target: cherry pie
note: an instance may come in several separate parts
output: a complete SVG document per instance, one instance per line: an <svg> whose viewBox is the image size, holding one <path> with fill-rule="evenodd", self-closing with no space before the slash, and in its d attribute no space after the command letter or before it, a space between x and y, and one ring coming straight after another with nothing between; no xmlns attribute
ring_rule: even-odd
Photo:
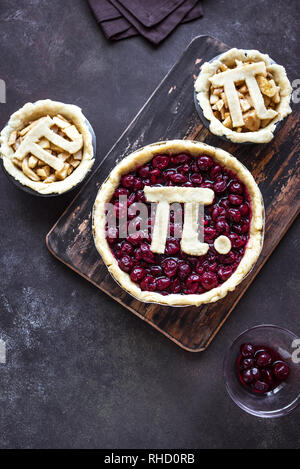
<svg viewBox="0 0 300 469"><path fill-rule="evenodd" d="M1 133L0 141L1 145L1 153L6 171L22 184L36 191L44 194L59 193L65 192L80 182L94 164L92 141L92 137L80 108L74 106L48 100L43 100L35 103L28 103L21 109L12 115L7 125Z"/></svg>
<svg viewBox="0 0 300 469"><path fill-rule="evenodd" d="M227 152L202 143L182 140L176 140L149 145L131 154L116 166L97 194L93 212L93 226L95 245L112 275L123 288L141 301L173 305L196 305L217 301L235 288L252 268L260 253L263 237L263 204L260 191L251 174L239 161ZM183 224L178 223L177 212L183 211ZM204 239L199 236L199 227L203 227ZM131 232L132 225L136 230Z"/></svg>
<svg viewBox="0 0 300 469"><path fill-rule="evenodd" d="M210 129L213 134L225 136L233 142L249 142L260 143L269 142L273 137L274 131L277 123L291 113L290 103L291 91L291 86L283 66L271 63L270 57L255 50L246 51L235 49L231 49L212 62L204 63L195 84L197 98L205 116L210 122Z"/></svg>

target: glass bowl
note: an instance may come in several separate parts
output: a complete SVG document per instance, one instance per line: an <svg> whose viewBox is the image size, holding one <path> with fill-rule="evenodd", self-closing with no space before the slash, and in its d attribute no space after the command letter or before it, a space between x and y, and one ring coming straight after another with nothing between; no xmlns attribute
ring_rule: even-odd
<svg viewBox="0 0 300 469"><path fill-rule="evenodd" d="M296 351L300 346L300 341L296 335L288 330L274 325L259 325L245 331L234 340L225 357L223 370L226 388L233 401L242 409L248 413L263 418L270 418L279 417L288 414L300 404L300 353ZM274 390L262 395L258 395L254 394L240 383L238 376L238 369L237 362L240 351L240 346L244 343L250 343L254 345L263 345L271 348L280 354L284 361L290 366L290 375L287 381L283 382Z"/></svg>

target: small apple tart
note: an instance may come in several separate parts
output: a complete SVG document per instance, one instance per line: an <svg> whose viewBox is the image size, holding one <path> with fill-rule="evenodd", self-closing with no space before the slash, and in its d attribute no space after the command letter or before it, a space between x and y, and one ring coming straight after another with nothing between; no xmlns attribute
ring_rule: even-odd
<svg viewBox="0 0 300 469"><path fill-rule="evenodd" d="M91 132L88 127L86 120L79 107L49 100L43 100L33 103L28 103L12 115L7 125L2 131L0 137L0 150L6 172L20 183L41 194L58 194L68 191L82 181L94 163L94 156Z"/></svg>
<svg viewBox="0 0 300 469"><path fill-rule="evenodd" d="M204 116L210 122L209 129L213 134L226 137L233 142L242 143L266 143L272 140L276 126L281 121L291 112L290 104L291 92L291 86L283 66L273 63L269 56L256 50L246 50L231 49L214 60L203 64L201 71L195 83L195 89L198 101Z"/></svg>

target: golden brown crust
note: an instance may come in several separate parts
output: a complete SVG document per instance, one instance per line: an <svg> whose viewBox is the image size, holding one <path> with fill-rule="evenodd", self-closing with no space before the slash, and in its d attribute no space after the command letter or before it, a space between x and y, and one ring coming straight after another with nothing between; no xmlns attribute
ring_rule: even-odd
<svg viewBox="0 0 300 469"><path fill-rule="evenodd" d="M171 305L198 305L217 301L225 296L229 291L233 291L249 272L257 260L261 250L263 238L263 205L261 193L251 173L234 157L223 150L202 143L185 140L174 140L165 142L154 143L138 150L123 159L113 170L98 192L93 209L93 230L95 245L113 277L126 291L141 301ZM235 173L247 187L251 201L252 211L252 217L250 229L250 236L245 253L237 269L228 280L220 286L202 294L192 295L171 294L166 296L154 292L142 291L138 285L131 281L130 277L118 267L118 263L112 253L105 236L105 226L106 222L105 211L105 204L109 202L120 180L121 176L133 170L137 167L149 161L158 153L170 154L187 151L192 155L207 154Z"/></svg>

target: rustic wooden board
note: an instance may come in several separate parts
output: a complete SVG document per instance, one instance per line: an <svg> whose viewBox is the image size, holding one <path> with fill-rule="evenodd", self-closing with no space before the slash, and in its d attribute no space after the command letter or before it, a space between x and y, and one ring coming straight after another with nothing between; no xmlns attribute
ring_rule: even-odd
<svg viewBox="0 0 300 469"><path fill-rule="evenodd" d="M53 255L131 311L160 331L180 346L189 351L203 351L209 344L264 264L299 212L300 204L300 175L299 136L297 124L299 120L295 112L288 118L271 143L262 145L244 145L232 144L214 136L203 126L196 112L193 99L193 83L202 63L228 49L226 45L211 37L203 36L193 40L180 59L165 78L125 132L117 142L77 196L52 229L47 236L47 246ZM172 138L180 138L204 141L208 144L221 147L238 157L250 170L259 184L264 198L266 213L266 227L264 247L258 262L253 270L237 289L216 303L199 307L186 307L180 308L141 303L133 298L118 286L111 277L94 247L91 225L91 211L98 189L117 161L143 145Z"/></svg>

